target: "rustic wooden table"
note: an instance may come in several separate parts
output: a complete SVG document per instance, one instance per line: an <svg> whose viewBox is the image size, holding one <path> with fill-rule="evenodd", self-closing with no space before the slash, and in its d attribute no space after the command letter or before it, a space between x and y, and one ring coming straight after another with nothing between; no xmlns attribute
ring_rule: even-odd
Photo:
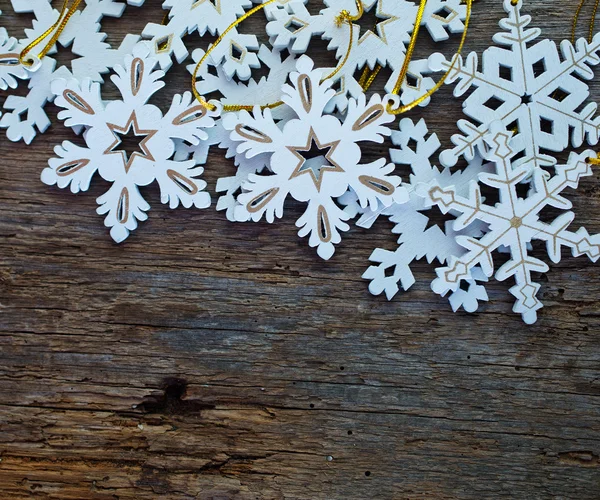
<svg viewBox="0 0 600 500"><path fill-rule="evenodd" d="M425 263L416 266L417 286L390 302L370 295L361 276L373 247L395 248L388 222L379 221L370 233L353 227L330 262L322 262L295 233L296 207L278 224L232 224L213 209L171 211L160 203L157 189L146 190L152 206L149 219L124 245L113 244L95 211L95 199L107 186L96 180L89 193L78 196L42 185L38 178L55 144L74 135L56 120L56 108L48 106L53 125L29 147L0 138L0 499L261 499L600 498L600 313L598 268L584 258L566 258L541 279L545 307L536 326L525 326L513 312L507 283L490 283L490 300L478 314L452 313L446 301L428 290L434 269ZM526 10L554 41L568 36L574 6L558 0L528 0ZM460 116L460 104L444 88L426 111L411 114L424 117L446 146ZM600 185L596 175L571 196L578 222L594 233L600 230ZM489 44L503 11L499 0L480 0L476 6L469 48L480 51ZM147 0L148 5L104 24L112 42L129 32L139 32L147 21L161 18L160 2ZM210 156L205 176L213 193L216 179L232 172L233 166L216 151ZM167 76L168 86L157 103L163 107L174 93L188 89L189 79L182 66ZM2 0L2 23L18 36L32 18L14 14L7 0ZM600 97L600 76L591 84L593 98ZM424 41L420 52L432 51L432 45ZM191 35L190 45L206 45ZM457 45L437 46L448 53Z"/></svg>

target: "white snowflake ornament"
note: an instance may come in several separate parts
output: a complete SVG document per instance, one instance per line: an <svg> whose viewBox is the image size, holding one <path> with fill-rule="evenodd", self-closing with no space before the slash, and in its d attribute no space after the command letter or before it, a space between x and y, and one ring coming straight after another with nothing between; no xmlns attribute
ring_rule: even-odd
<svg viewBox="0 0 600 500"><path fill-rule="evenodd" d="M533 172L532 189L523 199L517 193L517 185L527 177L529 172L525 166L517 166L512 163L520 146L512 146L511 135L501 123L493 122L484 140L489 149L485 154L487 160L495 163L495 172L480 174L480 182L499 191L501 201L493 206L484 203L478 183L472 182L468 196L459 194L454 187L444 187L435 181L419 188L429 204L437 204L442 212L455 211L461 215L454 224L454 230L459 231L476 220L489 225L487 232L481 237L459 236L456 241L467 250L463 255L452 257L448 265L436 270L437 277L432 284L432 289L439 294L457 290L463 280L473 278L472 270L480 267L487 277L494 275L500 282L513 277L516 283L509 291L517 298L513 311L521 314L525 322L531 324L537 320L537 310L543 306L537 296L540 286L531 276L532 272L545 273L550 269L545 262L530 255L530 244L532 240L545 241L548 255L553 262L560 262L562 246L570 248L574 256L586 255L594 262L600 257L600 235L590 236L583 227L573 233L568 229L574 218L574 214L568 211L573 205L561 195L566 188L577 188L580 178L592 175L591 166L586 160L595 153L589 151L579 154L572 153L567 164L555 166L555 173L548 178L540 169ZM492 253L503 248L507 249L511 258L496 271ZM565 211L550 223L540 220L540 212L547 207L552 207Z"/></svg>
<svg viewBox="0 0 600 500"><path fill-rule="evenodd" d="M430 223L428 211L430 207L425 204L425 200L415 192L415 186L435 180L444 186L454 185L458 192L467 194L470 182L483 172L491 172L492 164L484 164L480 158L475 158L463 171L451 173L448 169L440 170L431 163L431 158L441 146L436 134L429 134L425 121L421 119L417 124L405 117L400 123L399 130L392 133L391 140L399 148L390 150L391 160L398 165L409 165L412 171L407 188L410 192L409 203L391 205L374 210L362 210L352 202L346 211L363 213L357 224L363 227L370 227L380 215L386 216L394 225L392 232L399 235L397 250L391 251L381 248L376 248L369 259L374 263L362 276L370 281L369 290L374 295L385 293L389 301L402 289L407 290L416 282L411 268L415 261L425 258L429 264L435 261L441 264L445 263L453 256L461 256L466 250L457 243L456 238L460 235L481 236L486 226L478 221L456 232L449 221L442 227ZM468 311L475 310L479 301L488 299L484 288L476 282L488 280L480 273L464 289L460 288L450 294L449 300L454 310L463 307Z"/></svg>
<svg viewBox="0 0 600 500"><path fill-rule="evenodd" d="M491 121L500 121L510 130L516 130L516 137L523 147L523 158L518 161L531 171L537 168L552 165L555 161L550 153L564 151L568 146L579 147L586 140L591 146L598 142L600 131L600 117L596 115L597 103L585 104L590 92L585 81L594 77L591 67L599 64L600 34L596 35L590 43L581 38L574 46L566 40L561 43L559 52L554 42L548 39L538 40L542 30L528 27L532 18L521 13L522 1L504 0L504 8L509 17L499 22L503 30L492 38L498 44L483 51L481 70L478 69L477 53L470 53L465 59L459 58L446 81L449 85L455 82L454 96L459 97L472 90L463 104L464 113L473 121L459 120L458 125L462 133L451 138L456 147L441 153L440 160L444 166L454 166L461 155L470 160L484 146L484 137ZM430 69L436 71L447 71L452 63L441 54L430 55Z"/></svg>
<svg viewBox="0 0 600 500"><path fill-rule="evenodd" d="M391 175L395 167L383 158L369 164L360 164L361 149L358 143L363 141L380 142L392 132L387 126L395 117L386 112L387 100L375 95L367 102L363 95L358 101L351 100L343 121L323 111L335 94L330 81L321 82L322 70L315 69L312 60L305 55L297 61L297 71L290 74L291 85L283 85L282 101L292 109L296 117L289 120L280 129L269 109L262 110L257 106L252 114L243 111L238 114L230 113L223 118L224 127L231 132L231 139L239 144L237 153L245 153L248 158L266 154L270 156L269 165L272 175L251 174L242 187L244 192L237 197L238 205L235 209L235 218L240 221L259 221L264 215L268 223L283 215L284 202L288 196L309 205L297 223L300 237L309 236L309 243L323 259L329 259L335 251L334 245L341 241L340 231L348 230L348 215L334 202L350 189L356 193L361 206L375 208L380 204L387 206L394 202L408 201L408 194L399 177Z"/></svg>
<svg viewBox="0 0 600 500"><path fill-rule="evenodd" d="M66 141L54 149L58 157L49 160L49 166L42 173L42 182L62 188L70 187L73 193L87 190L95 173L112 184L109 190L98 198L98 214L106 214L105 225L111 228L110 233L115 242L122 242L137 226L137 222L148 219L146 212L150 207L137 188L157 181L161 194L161 202L175 209L180 203L185 207L207 208L210 203L210 195L204 191L206 183L198 178L204 169L194 166L194 160L178 161L171 159L175 151L175 139L195 144L207 138L206 129L214 126L218 111L211 111L194 101L190 92L174 96L170 109L164 116L158 108L147 103L151 96L164 86L162 71L154 69L156 61L148 56L144 46L139 45L132 56L125 57L125 67L115 66L112 80L122 94L122 100L103 102L100 95L100 84L87 79L80 83L76 80L56 80L51 87L56 96L56 104L63 109L58 116L68 126L84 127L85 148ZM123 142L123 138L134 138L137 144L132 152Z"/></svg>
<svg viewBox="0 0 600 500"><path fill-rule="evenodd" d="M51 88L51 83L54 79L89 78L96 82L102 82L102 75L107 72L116 64L122 61L124 56L132 51L140 37L127 34L118 49L113 49L105 42L106 34L100 31L100 22L105 16L120 17L125 9L125 4L114 0L86 0L84 9L75 12L58 38L58 45L69 49L75 57L70 68L66 66L58 66L53 56L57 50L54 46L43 59L27 70L29 92L26 97L9 95L4 104L6 112L0 121L0 127L7 129L6 135L11 142L22 140L28 144L32 141L38 132L44 133L50 125L50 121L44 109L47 103L54 98ZM20 41L21 48L26 47L49 28L59 17L59 12L53 8L49 0L11 0L16 13L32 13L34 17L32 28L25 30L26 38ZM127 3L140 6L142 0L131 0ZM48 40L42 42L41 47ZM32 51L34 55L37 48Z"/></svg>

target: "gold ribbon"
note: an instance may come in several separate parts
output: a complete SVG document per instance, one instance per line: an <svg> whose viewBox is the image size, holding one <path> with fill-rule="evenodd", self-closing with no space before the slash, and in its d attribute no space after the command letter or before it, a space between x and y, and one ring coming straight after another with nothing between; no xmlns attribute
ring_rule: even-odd
<svg viewBox="0 0 600 500"><path fill-rule="evenodd" d="M68 7L70 0L64 0L62 8L58 18L54 24L22 50L19 57L19 62L23 65L29 67L33 66L37 60L39 61L45 57L55 44L67 25L70 19L77 9L82 0L74 0L72 6ZM51 38L37 56L32 56L26 58L27 54L34 48L41 43L53 32L54 32Z"/></svg>
<svg viewBox="0 0 600 500"><path fill-rule="evenodd" d="M224 30L224 31L209 48L198 62L192 74L192 91L195 97L201 105L213 111L217 108L215 105L207 101L201 96L196 87L198 72L216 46L223 40L230 31L260 10L273 3L279 0L269 0L251 9ZM360 0L355 0L357 9L357 14L353 16L346 10L341 11L336 17L335 21L337 26L348 24L350 28L350 34L348 47L345 56L334 70L321 81L323 81L334 77L342 68L346 63L352 49L352 23L362 17L364 10ZM223 105L223 111L228 112L234 112L242 110L246 110L250 111L255 107L251 105L235 104L237 105ZM260 109L271 109L282 105L284 101L279 101L274 103L263 105Z"/></svg>
<svg viewBox="0 0 600 500"><path fill-rule="evenodd" d="M460 56L466 40L471 16L473 0L466 0L466 18L464 24L464 29L458 49L453 58L452 64L435 86L424 94L407 105L403 105L393 109L391 102L387 107L388 113L395 115L400 115L414 108L430 97L441 88L447 78L454 69L456 62ZM427 0L421 0L417 14L414 28L403 65L399 75L391 94L399 95L403 83L406 77L408 70L416 44L420 27L427 2ZM512 0L513 5L516 4L516 0Z"/></svg>
<svg viewBox="0 0 600 500"><path fill-rule="evenodd" d="M580 2L576 9L576 11L572 22L571 43L575 44L577 26L581 12L587 0L580 0ZM595 0L594 6L592 12L589 28L588 37L588 42L591 43L594 35L595 20L598 9L600 2L600 0Z"/></svg>

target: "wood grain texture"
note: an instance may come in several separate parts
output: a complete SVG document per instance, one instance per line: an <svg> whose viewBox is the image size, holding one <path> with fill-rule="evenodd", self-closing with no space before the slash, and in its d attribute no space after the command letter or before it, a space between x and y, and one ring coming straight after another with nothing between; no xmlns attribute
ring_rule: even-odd
<svg viewBox="0 0 600 500"><path fill-rule="evenodd" d="M55 144L74 136L57 122L29 147L0 140L0 499L265 499L600 498L600 313L598 268L585 259L566 258L541 279L545 307L536 326L525 326L513 312L507 283L490 284L491 301L477 314L452 313L446 301L428 290L434 268L424 263L416 265L417 286L390 302L369 295L362 275L373 247L395 248L389 224L380 220L371 232L352 228L330 262L322 262L295 233L295 206L278 224L232 224L214 210L170 210L160 204L157 189L146 189L152 208L149 218L123 246L114 245L95 210L95 199L107 186L97 180L88 194L76 195L42 185L38 178ZM569 32L572 7L558 0L527 0L527 8L546 35L558 41ZM410 116L424 116L446 145L462 109L444 88L428 109ZM600 231L600 185L596 175L571 194L579 224ZM483 50L502 16L501 1L478 0L468 49ZM161 16L159 1L149 1L147 6L105 23L111 42ZM210 157L205 174L212 192L217 178L232 173L233 165L216 151ZM186 90L189 80L182 66L167 77L168 86L156 103L164 108L172 93ZM31 18L16 14L4 0L1 20L16 36ZM600 80L592 82L593 99L600 97ZM433 49L423 36L421 55ZM191 46L206 46L206 42L190 37ZM441 47L449 54L457 40ZM382 152L365 151L366 159ZM262 29L258 21L246 29Z"/></svg>

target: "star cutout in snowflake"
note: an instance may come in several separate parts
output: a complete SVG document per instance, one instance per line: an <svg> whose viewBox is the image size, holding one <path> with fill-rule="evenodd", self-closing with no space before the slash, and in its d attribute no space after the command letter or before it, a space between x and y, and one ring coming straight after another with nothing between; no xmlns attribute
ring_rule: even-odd
<svg viewBox="0 0 600 500"><path fill-rule="evenodd" d="M326 106L335 94L331 87L331 79L321 82L322 70L314 68L312 60L305 55L297 61L297 71L290 74L291 85L284 85L282 91L284 104L290 107L296 116L281 125L275 121L270 110L255 107L253 114L243 111L238 114L230 113L223 117L223 126L231 132L230 140L238 143L237 152L246 154L249 159L263 154L268 157L269 167L273 175L250 174L242 186L242 193L237 196L236 219L240 221L259 221L264 215L269 223L276 217L283 217L284 201L289 196L308 205L306 211L297 222L300 237L310 235L309 245L317 248L318 255L328 260L335 251L334 245L342 240L339 232L350 229L346 222L350 218L336 203L336 199L351 190L355 193L361 206L374 208L379 205L388 206L393 202L408 201L408 195L399 177L390 175L395 168L383 158L369 164L360 164L361 149L357 142L380 142L392 131L385 125L395 119L385 111L387 101L376 95L367 103L364 96L357 101L351 100L343 122L336 117L325 113ZM313 143L322 151L327 150L325 155L316 154L313 159L302 154L310 151ZM320 169L317 175L313 172L313 167Z"/></svg>
<svg viewBox="0 0 600 500"><path fill-rule="evenodd" d="M310 175L318 192L321 190L323 178L325 172L342 172L344 171L334 160L336 150L341 141L336 140L326 144L321 144L313 129L311 127L307 142L305 146L286 146L298 159L298 164L292 173L290 179L296 178L304 174Z"/></svg>
<svg viewBox="0 0 600 500"><path fill-rule="evenodd" d="M105 102L100 98L100 85L89 80L56 80L51 87L56 96L56 104L63 109L58 116L67 126L84 128L85 148L66 141L54 149L59 157L49 159L49 166L42 173L42 182L64 188L70 186L71 192L87 191L95 172L112 184L109 190L98 198L98 214L106 214L105 225L111 228L111 237L118 242L123 241L137 226L137 222L146 220L149 207L138 188L157 181L161 192L161 202L175 209L180 203L185 207L206 208L210 203L210 195L204 191L206 183L198 178L204 169L194 166L194 160L177 161L173 159L176 140L196 144L208 137L205 130L214 126L218 111L211 111L194 101L190 92L174 96L170 109L164 116L158 108L147 103L151 96L163 87L163 71L155 70L156 60L150 58L145 45L138 45L131 56L125 57L125 67L116 66L112 79L122 95L122 100ZM130 153L123 140L126 135L136 139L139 150Z"/></svg>
<svg viewBox="0 0 600 500"><path fill-rule="evenodd" d="M437 277L432 284L432 289L441 295L458 289L462 281L472 277L472 270L480 266L487 277L494 275L501 282L513 276L517 284L509 290L517 298L513 311L521 314L526 323L534 323L542 304L536 296L541 286L532 279L531 272L545 273L550 269L545 262L530 255L530 244L532 240L545 241L548 255L553 262L560 262L562 246L570 248L574 256L586 255L593 261L600 259L600 235L591 235L582 227L575 233L568 229L574 218L574 214L568 211L573 205L561 195L566 188L577 188L580 178L593 174L587 159L594 154L591 150L578 155L572 153L566 165L555 166L555 174L549 177L540 170L533 172L532 188L523 199L517 193L517 187L530 173L525 166L516 166L513 161L519 150L518 137L512 145L511 134L500 122L493 122L484 140L489 149L485 154L487 159L495 164L495 173L480 174L480 182L500 192L500 202L494 205L486 205L478 184L473 181L468 196L460 196L453 187L442 187L435 180L427 186L422 186L420 191L429 203L437 204L442 212L454 211L460 214L453 227L457 232L475 221L480 221L490 226L481 238L462 236L456 239L466 250L464 255L452 257L448 266L436 269ZM540 220L540 212L546 207L552 207L566 211L548 223ZM507 248L511 258L496 271L492 253Z"/></svg>
<svg viewBox="0 0 600 500"><path fill-rule="evenodd" d="M105 150L104 154L121 154L124 162L125 171L128 172L137 156L151 161L155 161L154 157L149 149L147 144L158 131L156 130L142 130L139 128L138 121L135 111L133 111L125 126L121 127L112 123L108 123L107 126L111 131L115 137L115 141ZM142 138L137 144L137 150L130 153L125 147L119 148L119 146L123 146L123 140L131 137Z"/></svg>
<svg viewBox="0 0 600 500"><path fill-rule="evenodd" d="M499 23L504 30L492 38L499 46L490 47L483 52L481 70L478 70L478 58L476 52L458 60L445 83L457 83L453 93L457 98L472 90L463 105L464 113L475 121L459 120L458 125L462 133L451 138L456 147L441 153L440 160L444 166L454 166L460 157L473 158L477 150L485 147L483 139L492 121L501 121L508 129L516 131L516 137L523 148L524 156L518 162L530 171L554 164L555 160L549 153L563 151L569 146L580 147L585 139L592 145L597 144L600 134L600 117L596 115L597 104L586 102L590 91L585 81L594 77L591 67L600 63L600 33L589 43L582 38L574 46L566 40L560 44L560 53L552 40L538 40L542 30L528 27L532 18L521 13L522 1L504 0L504 9L509 15ZM451 64L442 54L435 54L430 57L430 68L435 71L447 71Z"/></svg>

